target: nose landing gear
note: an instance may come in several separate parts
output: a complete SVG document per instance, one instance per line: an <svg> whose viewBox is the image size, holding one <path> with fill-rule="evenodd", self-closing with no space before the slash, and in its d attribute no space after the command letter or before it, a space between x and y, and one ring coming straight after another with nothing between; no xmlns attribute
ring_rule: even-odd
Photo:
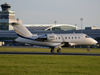
<svg viewBox="0 0 100 75"><path fill-rule="evenodd" d="M90 51L90 46L88 46L87 51Z"/></svg>

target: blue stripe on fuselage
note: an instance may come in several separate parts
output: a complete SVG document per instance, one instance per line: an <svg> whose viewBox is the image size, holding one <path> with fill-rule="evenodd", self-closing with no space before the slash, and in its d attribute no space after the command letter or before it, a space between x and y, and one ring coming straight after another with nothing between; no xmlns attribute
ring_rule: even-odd
<svg viewBox="0 0 100 75"><path fill-rule="evenodd" d="M23 36L17 33L18 36L23 38L31 40L36 40L31 38L25 37Z"/></svg>

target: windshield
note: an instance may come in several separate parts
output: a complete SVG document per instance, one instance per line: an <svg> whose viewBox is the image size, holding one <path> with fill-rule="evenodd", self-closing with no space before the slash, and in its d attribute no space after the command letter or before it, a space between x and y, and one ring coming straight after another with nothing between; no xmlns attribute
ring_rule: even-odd
<svg viewBox="0 0 100 75"><path fill-rule="evenodd" d="M90 37L86 35L85 38L90 38Z"/></svg>

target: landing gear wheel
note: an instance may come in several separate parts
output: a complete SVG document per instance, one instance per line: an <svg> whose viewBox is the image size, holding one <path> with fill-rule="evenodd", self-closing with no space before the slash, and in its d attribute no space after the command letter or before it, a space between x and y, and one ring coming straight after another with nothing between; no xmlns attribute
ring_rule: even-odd
<svg viewBox="0 0 100 75"><path fill-rule="evenodd" d="M90 51L90 47L89 45L87 51Z"/></svg>
<svg viewBox="0 0 100 75"><path fill-rule="evenodd" d="M57 52L60 53L61 51L61 49L58 49Z"/></svg>
<svg viewBox="0 0 100 75"><path fill-rule="evenodd" d="M56 51L52 50L51 49L51 53L54 53Z"/></svg>
<svg viewBox="0 0 100 75"><path fill-rule="evenodd" d="M55 52L53 47L52 49L51 47L51 53L54 53Z"/></svg>

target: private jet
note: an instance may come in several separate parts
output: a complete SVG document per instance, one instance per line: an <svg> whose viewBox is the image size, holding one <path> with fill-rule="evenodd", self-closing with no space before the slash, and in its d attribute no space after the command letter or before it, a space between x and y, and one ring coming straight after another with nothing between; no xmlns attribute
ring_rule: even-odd
<svg viewBox="0 0 100 75"><path fill-rule="evenodd" d="M52 33L50 34L36 35L32 34L25 26L18 22L14 22L10 24L13 26L13 27L15 31L19 37L15 39L15 41L25 43L36 45L41 46L47 47L51 48L51 53L53 53L56 51L53 49L57 48L57 52L60 53L62 48L62 46L68 47L73 46L79 46L77 45L81 46L84 45L88 46L92 45L97 44L97 41L85 34L81 33L76 33L66 34L68 33L64 34L56 34Z"/></svg>

